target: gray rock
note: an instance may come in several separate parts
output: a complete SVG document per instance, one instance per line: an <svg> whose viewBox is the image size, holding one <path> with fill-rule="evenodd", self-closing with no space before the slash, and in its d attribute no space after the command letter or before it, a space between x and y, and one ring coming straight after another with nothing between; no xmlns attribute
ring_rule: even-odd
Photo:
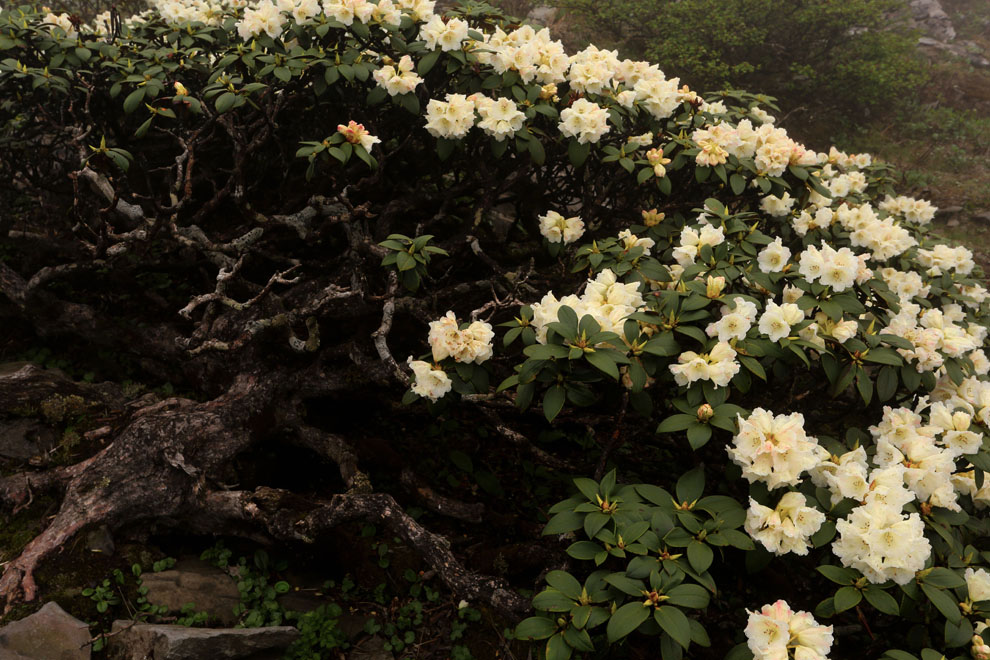
<svg viewBox="0 0 990 660"><path fill-rule="evenodd" d="M7 660L89 660L91 656L90 642L91 636L87 624L71 616L54 602L48 602L38 612L0 628L0 658Z"/></svg>
<svg viewBox="0 0 990 660"><path fill-rule="evenodd" d="M164 605L172 612L179 612L186 603L195 603L195 611L205 611L223 625L232 626L238 621L232 610L240 603L240 594L234 581L220 570L197 561L184 561L178 563L174 569L155 573L142 574L142 585L148 588L147 598L150 603L157 605Z"/></svg>
<svg viewBox="0 0 990 660"><path fill-rule="evenodd" d="M0 456L7 458L19 460L26 460L45 455L57 445L56 434L48 427L32 419L22 418L8 421L0 422Z"/></svg>
<svg viewBox="0 0 990 660"><path fill-rule="evenodd" d="M973 214L972 219L976 221L986 222L990 222L990 211L984 211L982 212Z"/></svg>
<svg viewBox="0 0 990 660"><path fill-rule="evenodd" d="M385 639L376 635L365 640L360 644L355 647L347 657L347 660L394 660L394 654L384 648L385 643Z"/></svg>
<svg viewBox="0 0 990 660"><path fill-rule="evenodd" d="M282 658L286 649L298 638L299 632L294 628L285 626L247 629L213 629L195 628L173 625L136 624L131 621L115 621L107 645L109 660L278 660Z"/></svg>
<svg viewBox="0 0 990 660"><path fill-rule="evenodd" d="M535 6L527 13L527 19L547 27L554 19L557 13L557 7L541 6Z"/></svg>
<svg viewBox="0 0 990 660"><path fill-rule="evenodd" d="M910 4L913 19L915 26L922 30L926 35L943 42L952 41L956 36L956 32L950 18L943 8L939 0L912 0Z"/></svg>

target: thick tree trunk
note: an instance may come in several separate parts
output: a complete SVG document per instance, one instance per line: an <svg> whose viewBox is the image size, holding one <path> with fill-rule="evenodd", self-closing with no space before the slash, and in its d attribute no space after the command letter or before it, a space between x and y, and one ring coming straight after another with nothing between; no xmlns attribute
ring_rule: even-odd
<svg viewBox="0 0 990 660"><path fill-rule="evenodd" d="M129 410L113 386L77 384L56 372L27 365L0 373L0 408L27 411L53 402L71 400L80 410L98 408L115 413L117 429L105 449L76 465L39 472L26 472L0 479L0 495L10 506L25 506L36 490L65 490L61 505L49 526L6 565L0 581L0 595L9 607L19 599L32 600L39 590L33 575L40 563L86 527L106 524L111 530L162 520L181 524L193 531L258 537L259 532L272 540L309 543L321 532L356 519L383 524L417 551L459 597L486 602L506 615L519 615L529 604L500 580L480 576L466 569L450 551L448 542L411 519L391 495L370 493L370 484L357 467L355 456L342 438L302 425L296 416L294 398L307 381L286 371L257 370L238 375L224 394L204 404L176 397ZM217 484L224 470L236 456L261 439L289 427L297 430L297 443L337 462L351 491L323 501L266 488L251 492L221 490ZM480 520L481 509L436 495L409 471L403 471L402 481L435 510L465 519Z"/></svg>

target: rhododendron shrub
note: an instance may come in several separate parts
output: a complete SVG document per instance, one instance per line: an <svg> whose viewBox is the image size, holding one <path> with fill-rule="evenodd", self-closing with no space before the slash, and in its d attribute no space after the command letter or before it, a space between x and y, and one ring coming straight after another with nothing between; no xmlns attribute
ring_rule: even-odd
<svg viewBox="0 0 990 660"><path fill-rule="evenodd" d="M402 398L410 414L495 417L492 448L521 447L579 491L561 502L545 501L544 542L556 556L515 635L536 642L542 658L620 657L649 648L651 657L818 658L979 654L990 610L986 521L990 397L986 290L968 248L943 244L929 232L936 209L893 190L891 168L868 156L798 144L775 122L773 105L744 92L697 93L652 63L627 60L592 45L570 56L548 31L521 25L485 6L465 6L441 16L429 0L253 3L162 0L137 17L110 16L110 29L72 24L27 7L0 14L1 157L19 200L46 181L44 205L22 205L22 224L8 240L51 240L53 247L16 255L12 266L37 274L25 286L41 286L78 271L172 267L185 276L182 307L161 309L176 324L171 349L192 364L218 354L225 366L273 354L272 369L351 361L379 397ZM447 574L448 586L518 616L530 605L505 589L472 591ZM563 437L583 428L595 450L530 444L552 427ZM28 294L6 294L26 310ZM16 581L6 581L4 596L16 597Z"/></svg>

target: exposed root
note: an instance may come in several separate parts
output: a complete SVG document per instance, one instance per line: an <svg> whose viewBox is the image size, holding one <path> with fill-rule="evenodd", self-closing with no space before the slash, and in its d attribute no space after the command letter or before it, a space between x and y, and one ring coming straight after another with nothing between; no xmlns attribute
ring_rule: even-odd
<svg viewBox="0 0 990 660"><path fill-rule="evenodd" d="M387 494L342 494L315 505L308 503L305 509L295 516L287 514L287 510L300 509L298 499L289 492L267 488L260 488L255 491L215 491L206 493L199 514L204 519L199 522L215 528L233 522L251 522L262 525L270 535L279 540L312 543L317 536L345 523L363 521L385 525L390 534L398 536L424 559L456 596L467 600L485 603L506 616L517 618L530 609L530 604L499 578L479 575L469 570L453 555L445 538L429 531L406 514L393 497Z"/></svg>

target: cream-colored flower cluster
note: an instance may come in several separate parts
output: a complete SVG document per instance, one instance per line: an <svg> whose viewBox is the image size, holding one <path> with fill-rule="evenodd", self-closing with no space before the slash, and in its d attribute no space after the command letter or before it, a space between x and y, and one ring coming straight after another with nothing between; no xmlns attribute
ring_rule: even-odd
<svg viewBox="0 0 990 660"><path fill-rule="evenodd" d="M863 501L870 488L868 472L867 454L864 448L860 446L839 456L829 456L809 472L814 484L818 487L828 489L831 493L830 499L833 507L845 498Z"/></svg>
<svg viewBox="0 0 990 660"><path fill-rule="evenodd" d="M426 128L433 137L444 138L463 138L473 126L475 121L475 103L463 94L447 94L444 101L431 99L427 105L426 118Z"/></svg>
<svg viewBox="0 0 990 660"><path fill-rule="evenodd" d="M769 551L779 555L791 552L802 556L808 553L811 535L818 531L826 519L824 514L816 508L808 506L805 496L801 493L790 491L783 495L774 509L761 505L751 498L744 526L747 533Z"/></svg>
<svg viewBox="0 0 990 660"><path fill-rule="evenodd" d="M710 323L706 328L706 334L710 337L717 336L720 342L729 342L734 339L743 340L757 317L757 309L755 304L738 296L729 298L720 309L721 316L718 321Z"/></svg>
<svg viewBox="0 0 990 660"><path fill-rule="evenodd" d="M888 194L883 201L879 203L879 208L893 215L899 215L909 222L919 225L929 224L934 218L937 211L936 207L926 200L921 200L904 196L893 197Z"/></svg>
<svg viewBox="0 0 990 660"><path fill-rule="evenodd" d="M898 352L909 362L914 362L917 372L933 371L942 367L945 357L961 357L967 354L971 355L980 349L988 333L985 326L969 323L964 327L958 324L965 319L965 314L959 305L947 305L942 309L922 309L918 303L907 302L902 299L900 311L890 319L884 332L904 338L912 343L912 349L897 348Z"/></svg>
<svg viewBox="0 0 990 660"><path fill-rule="evenodd" d="M69 39L75 38L78 34L76 28L73 24L68 13L62 13L58 15L50 12L44 17L43 22L53 36L60 36Z"/></svg>
<svg viewBox="0 0 990 660"><path fill-rule="evenodd" d="M579 98L571 106L561 111L558 128L563 136L576 138L580 144L597 142L612 129L608 124L608 113L606 109L584 98Z"/></svg>
<svg viewBox="0 0 990 660"><path fill-rule="evenodd" d="M725 163L730 155L741 159L753 158L759 173L768 176L781 176L789 165L810 165L816 162L816 154L790 138L785 130L766 122L754 129L752 122L748 119L743 119L734 127L724 122L695 130L691 137L700 147L695 161L700 165L713 166Z"/></svg>
<svg viewBox="0 0 990 660"><path fill-rule="evenodd" d="M758 329L771 340L775 342L790 335L791 327L799 323L805 319L805 313L794 303L786 303L779 305L768 299L764 312L760 318Z"/></svg>
<svg viewBox="0 0 990 660"><path fill-rule="evenodd" d="M469 26L467 22L458 18L445 19L438 15L433 15L420 29L420 38L424 40L428 49L434 50L439 47L442 51L447 52L461 49L463 43L468 37Z"/></svg>
<svg viewBox="0 0 990 660"><path fill-rule="evenodd" d="M508 33L497 27L493 33L485 34L485 42L476 43L473 50L482 65L491 65L496 73L502 74L512 70L518 73L523 82L528 84L534 81L542 85L561 83L565 81L569 63L569 59L560 40L551 40L549 31L546 27L538 31L527 24Z"/></svg>
<svg viewBox="0 0 990 660"><path fill-rule="evenodd" d="M373 79L392 96L409 93L424 81L419 75L415 73L413 61L409 55L403 55L398 62L387 64L373 72Z"/></svg>
<svg viewBox="0 0 990 660"><path fill-rule="evenodd" d="M851 207L845 202L836 209L836 218L843 228L850 232L850 242L855 247L864 247L870 251L875 261L882 262L901 254L918 243L908 230L894 222L891 216L881 219L870 205L866 204Z"/></svg>
<svg viewBox="0 0 990 660"><path fill-rule="evenodd" d="M495 99L479 94L473 94L469 98L473 100L477 111L481 119L478 125L485 133L493 137L500 142L513 135L522 128L525 118L525 114L519 110L515 102L507 97Z"/></svg>
<svg viewBox="0 0 990 660"><path fill-rule="evenodd" d="M825 242L820 250L813 245L809 245L800 255L798 272L809 282L817 281L824 285L831 287L836 293L841 292L853 286L860 274L860 261L850 248L843 247L837 250Z"/></svg>
<svg viewBox="0 0 990 660"><path fill-rule="evenodd" d="M592 316L603 331L621 333L624 322L629 315L643 308L644 301L637 282L623 283L618 281L614 272L606 268L598 274L596 278L587 282L584 294L580 297L572 294L558 300L551 291L546 294L539 303L532 304L533 316L533 323L539 342L545 343L548 324L558 320L558 312L561 306L567 306L574 310L579 319L586 315Z"/></svg>
<svg viewBox="0 0 990 660"><path fill-rule="evenodd" d="M685 227L680 234L678 247L674 248L673 253L674 258L683 269L693 265L702 247L706 245L714 247L724 242L725 238L723 229L709 224L702 224L700 230L692 227Z"/></svg>
<svg viewBox="0 0 990 660"><path fill-rule="evenodd" d="M480 364L491 358L493 351L492 342L495 336L492 327L488 322L475 321L461 331L453 311L448 311L445 316L435 321L430 322L428 338L434 361L438 362L449 357L460 363L473 363Z"/></svg>
<svg viewBox="0 0 990 660"><path fill-rule="evenodd" d="M833 641L833 626L821 626L810 613L803 611L794 612L784 600L779 600L772 604L764 605L759 612L750 611L745 632L748 646L753 655L754 660L788 660L792 657L796 660L827 660Z"/></svg>
<svg viewBox="0 0 990 660"><path fill-rule="evenodd" d="M812 470L828 457L828 452L820 446L815 438L806 435L804 428L804 417L799 413L775 415L770 411L756 407L747 419L738 418L739 432L733 437L732 446L726 448L731 459L742 468L742 476L752 483L762 480L771 490L784 486L797 486L800 482L802 473Z"/></svg>
<svg viewBox="0 0 990 660"><path fill-rule="evenodd" d="M585 226L580 217L573 217L565 218L558 212L552 210L538 217L541 234L551 243L562 243L566 245L575 242L584 234Z"/></svg>
<svg viewBox="0 0 990 660"><path fill-rule="evenodd" d="M670 364L669 369L678 385L685 386L697 381L710 381L716 387L725 387L739 371L740 367L739 362L735 360L737 353L728 342L720 341L707 353L699 353L692 351L681 353L676 364Z"/></svg>
<svg viewBox="0 0 990 660"><path fill-rule="evenodd" d="M982 436L968 431L970 417L963 412L958 420L953 420L945 405L941 405L937 413L941 413L942 421L949 429L924 424L920 415L910 409L885 407L881 423L869 429L875 440L877 450L873 460L878 467L902 466L905 485L919 501L958 511L960 509L951 479L955 466L955 458L963 454L978 451L982 443ZM949 444L936 441L938 433L946 433ZM965 428L961 433L955 430L956 421Z"/></svg>
<svg viewBox="0 0 990 660"><path fill-rule="evenodd" d="M902 514L903 506L915 499L914 494L905 488L904 465L895 465L872 471L869 489L865 497L865 503L854 508L846 518L836 521L838 537L832 544L833 552L845 566L858 570L871 582L880 583L892 580L902 585L911 581L917 571L923 569L931 551L931 546L924 534L924 524L918 513Z"/></svg>

